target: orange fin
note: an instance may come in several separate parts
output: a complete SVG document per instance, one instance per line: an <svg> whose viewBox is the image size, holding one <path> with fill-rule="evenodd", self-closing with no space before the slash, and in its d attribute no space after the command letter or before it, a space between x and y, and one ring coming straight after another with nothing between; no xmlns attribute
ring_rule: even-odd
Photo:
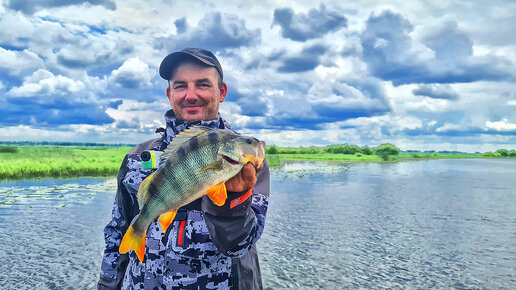
<svg viewBox="0 0 516 290"><path fill-rule="evenodd" d="M162 228L163 232L166 232L167 229L170 225L174 219L177 212L177 208L173 210L168 212L166 212L160 215L158 221Z"/></svg>
<svg viewBox="0 0 516 290"><path fill-rule="evenodd" d="M134 250L140 262L142 262L145 254L145 242L146 232L142 235L138 235L134 230L133 226L131 225L126 232L119 247L119 253L125 253L130 250Z"/></svg>
<svg viewBox="0 0 516 290"><path fill-rule="evenodd" d="M209 198L213 201L213 203L219 206L225 205L224 204L227 198L227 194L226 187L224 183L220 183L207 190L207 194Z"/></svg>

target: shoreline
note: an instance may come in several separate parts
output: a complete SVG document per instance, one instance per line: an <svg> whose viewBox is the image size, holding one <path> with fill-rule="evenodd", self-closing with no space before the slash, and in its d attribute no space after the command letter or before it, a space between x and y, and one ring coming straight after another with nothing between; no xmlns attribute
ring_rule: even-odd
<svg viewBox="0 0 516 290"><path fill-rule="evenodd" d="M91 157L77 162L77 158L84 158L84 156L75 156L75 158L66 158L66 163L60 158L46 158L38 162L32 161L32 166L30 171L25 168L16 168L19 170L12 172L0 171L0 183L28 180L61 179L92 178L115 178L119 169L119 165L123 159L125 148L110 157L112 162L106 162L99 163L97 159ZM336 163L389 163L409 161L418 161L448 159L492 159L497 160L516 159L515 157L494 157L471 154L435 154L432 156L419 156L415 157L410 153L400 153L399 155L389 156L389 160L383 160L377 155L362 155L360 156L348 154L267 154L267 160L270 168L277 168L282 166L285 161L327 162ZM13 162L16 164L27 164L24 162ZM95 149L96 152L107 152ZM81 151L88 151L81 147ZM34 166L39 163L40 167ZM113 150L106 150L109 152Z"/></svg>

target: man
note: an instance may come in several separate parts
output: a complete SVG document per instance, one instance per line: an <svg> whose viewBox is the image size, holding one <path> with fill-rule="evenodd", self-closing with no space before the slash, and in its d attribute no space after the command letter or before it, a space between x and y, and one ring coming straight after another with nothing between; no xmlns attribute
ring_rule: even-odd
<svg viewBox="0 0 516 290"><path fill-rule="evenodd" d="M154 171L142 169L140 155L145 150L164 150L175 136L185 129L194 125L233 130L219 114L219 106L225 99L228 87L223 81L222 67L214 54L205 49L189 48L171 54L164 58L159 68L160 76L168 81L167 96L172 107L165 115L167 127L162 138L150 140L135 147L125 157L117 178L118 186L111 221L104 230L106 243L98 289L262 289L261 276L255 244L263 232L268 201L270 180L267 163L257 170L250 162L244 166L240 173L225 183L229 194L225 205L218 207L206 196L180 208L174 220L164 234L156 220L150 225L147 233L145 258L141 264L133 251L122 255L118 251L122 237L138 212L137 193L140 183ZM252 194L245 194L253 187Z"/></svg>

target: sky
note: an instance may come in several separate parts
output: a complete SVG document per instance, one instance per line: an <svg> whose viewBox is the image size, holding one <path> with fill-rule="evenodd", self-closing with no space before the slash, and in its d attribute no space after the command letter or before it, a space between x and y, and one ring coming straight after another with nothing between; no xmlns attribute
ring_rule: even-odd
<svg viewBox="0 0 516 290"><path fill-rule="evenodd" d="M469 152L483 152L516 148L516 1L497 0L489 1L263 1L67 0L0 0L0 141L55 141L135 144L160 136L153 132L164 125L164 114L170 107L165 92L167 84L158 74L159 63L167 54L188 47L202 47L212 50L220 60L229 92L220 109L221 115L243 134L255 136L270 145L287 146L325 146L331 144L349 144L373 147L389 142L403 150L453 150Z"/></svg>

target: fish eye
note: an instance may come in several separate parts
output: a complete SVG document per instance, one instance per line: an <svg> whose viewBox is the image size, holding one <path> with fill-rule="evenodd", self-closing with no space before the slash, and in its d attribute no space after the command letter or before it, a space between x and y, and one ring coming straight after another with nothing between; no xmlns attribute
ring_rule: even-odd
<svg viewBox="0 0 516 290"><path fill-rule="evenodd" d="M252 144L252 140L250 138L246 138L245 140L247 144Z"/></svg>

